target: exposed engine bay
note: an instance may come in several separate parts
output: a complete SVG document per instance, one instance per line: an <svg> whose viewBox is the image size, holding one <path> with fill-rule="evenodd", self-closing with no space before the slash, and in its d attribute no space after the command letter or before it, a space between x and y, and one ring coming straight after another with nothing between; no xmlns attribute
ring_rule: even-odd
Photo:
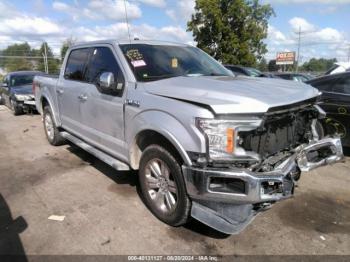
<svg viewBox="0 0 350 262"><path fill-rule="evenodd" d="M256 129L249 131L243 131L239 133L240 141L240 146L245 150L249 152L253 152L259 155L262 159L254 164L251 163L250 170L257 172L266 172L272 170L279 164L294 153L294 149L303 144L307 144L311 141L316 140L323 135L317 120L322 117L317 107L312 104L307 103L294 107L281 110L277 108L269 111L264 117L262 125Z"/></svg>

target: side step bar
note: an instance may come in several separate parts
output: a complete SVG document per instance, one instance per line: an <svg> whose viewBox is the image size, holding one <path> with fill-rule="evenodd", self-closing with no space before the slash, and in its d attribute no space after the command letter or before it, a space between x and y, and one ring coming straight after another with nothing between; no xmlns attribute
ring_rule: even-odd
<svg viewBox="0 0 350 262"><path fill-rule="evenodd" d="M60 135L64 138L70 141L81 148L98 158L115 169L121 171L126 171L130 170L130 167L126 164L97 149L91 146L85 142L75 136L72 135L67 132L60 132Z"/></svg>

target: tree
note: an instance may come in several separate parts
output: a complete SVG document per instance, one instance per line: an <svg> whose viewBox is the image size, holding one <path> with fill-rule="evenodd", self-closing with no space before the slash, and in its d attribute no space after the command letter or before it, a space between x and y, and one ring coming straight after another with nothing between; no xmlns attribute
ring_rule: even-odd
<svg viewBox="0 0 350 262"><path fill-rule="evenodd" d="M268 66L267 62L265 58L262 58L259 63L258 65L258 69L263 72L269 71L268 70Z"/></svg>
<svg viewBox="0 0 350 262"><path fill-rule="evenodd" d="M334 64L338 60L335 58L331 59L327 59L321 58L319 59L313 58L308 61L309 62L304 63L301 69L304 71L313 72L324 72L330 69Z"/></svg>
<svg viewBox="0 0 350 262"><path fill-rule="evenodd" d="M33 61L28 58L32 55L32 51L30 45L26 42L22 44L14 44L9 46L5 49L1 51L1 55L5 57L0 59L0 67L4 68L8 71L28 70L32 70L33 66Z"/></svg>
<svg viewBox="0 0 350 262"><path fill-rule="evenodd" d="M0 54L5 57L0 59L0 67L6 68L5 69L10 72L12 71L29 70L36 70L45 71L44 59L42 58L45 51L45 45L48 59L48 65L49 73L57 73L59 68L59 59L55 58L51 49L46 42L41 45L40 49L32 49L29 44L26 42L22 44L16 44L10 45L5 49L0 52Z"/></svg>
<svg viewBox="0 0 350 262"><path fill-rule="evenodd" d="M47 43L48 42L44 42L41 46L39 50L36 50L37 57L38 56L44 56L45 54L45 48L46 46L46 51L48 67L48 73L54 74L58 73L59 69L59 65L60 63L58 59L54 57L52 50ZM40 59L37 68L37 70L44 72L45 72L45 65L44 58L42 59Z"/></svg>
<svg viewBox="0 0 350 262"><path fill-rule="evenodd" d="M65 41L64 42L62 46L60 51L61 59L62 60L63 60L67 51L70 47L76 43L76 40L71 37L69 38Z"/></svg>
<svg viewBox="0 0 350 262"><path fill-rule="evenodd" d="M195 14L193 14L191 19L188 23L187 31L191 31L198 46L210 55L224 63L235 64L240 64L246 66L256 66L257 60L260 60L267 51L266 44L262 41L267 37L268 19L275 13L269 4L260 4L258 0L196 0L195 9Z"/></svg>

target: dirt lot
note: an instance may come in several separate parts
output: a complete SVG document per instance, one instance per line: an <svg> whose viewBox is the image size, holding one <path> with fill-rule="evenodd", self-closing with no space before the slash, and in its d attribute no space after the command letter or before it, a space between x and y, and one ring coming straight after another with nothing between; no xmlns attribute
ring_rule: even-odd
<svg viewBox="0 0 350 262"><path fill-rule="evenodd" d="M15 117L4 107L0 108L0 253L51 254L211 254L344 254L350 255L350 157L346 158L344 162L303 175L296 191L295 197L275 205L272 209L259 215L251 225L238 236L226 236L216 232L197 222L192 222L187 227L172 228L157 220L145 207L137 192L137 175L133 172L117 172L105 164L75 146L69 145L58 147L51 147L46 140L39 115L27 115ZM64 222L48 220L49 215L65 215Z"/></svg>

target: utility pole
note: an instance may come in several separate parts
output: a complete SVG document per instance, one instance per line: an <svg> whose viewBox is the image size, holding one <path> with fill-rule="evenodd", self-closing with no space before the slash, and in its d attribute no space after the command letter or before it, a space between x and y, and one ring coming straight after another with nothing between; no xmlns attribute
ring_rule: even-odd
<svg viewBox="0 0 350 262"><path fill-rule="evenodd" d="M44 42L44 57L45 71L47 75L48 73L48 62L47 53L46 42Z"/></svg>
<svg viewBox="0 0 350 262"><path fill-rule="evenodd" d="M301 28L299 25L298 38L298 52L297 57L296 68L296 72L298 72L299 68L300 51L301 41Z"/></svg>

